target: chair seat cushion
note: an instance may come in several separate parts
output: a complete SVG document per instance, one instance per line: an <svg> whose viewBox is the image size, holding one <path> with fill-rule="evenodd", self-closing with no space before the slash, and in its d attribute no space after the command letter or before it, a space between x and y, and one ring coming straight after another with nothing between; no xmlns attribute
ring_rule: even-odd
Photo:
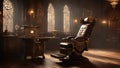
<svg viewBox="0 0 120 68"><path fill-rule="evenodd" d="M67 48L72 48L73 47L71 43L65 42L61 42L60 45L60 47Z"/></svg>

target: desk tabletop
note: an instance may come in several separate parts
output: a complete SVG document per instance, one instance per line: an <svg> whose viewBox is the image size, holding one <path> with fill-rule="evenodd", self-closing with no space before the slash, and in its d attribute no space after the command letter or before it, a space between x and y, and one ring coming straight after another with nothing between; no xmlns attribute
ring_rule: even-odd
<svg viewBox="0 0 120 68"><path fill-rule="evenodd" d="M19 38L28 39L36 39L43 40L56 39L60 37L49 37L45 36L47 37L21 37Z"/></svg>
<svg viewBox="0 0 120 68"><path fill-rule="evenodd" d="M47 39L49 40L50 39L57 39L59 37L36 37L36 39L44 40L48 40Z"/></svg>

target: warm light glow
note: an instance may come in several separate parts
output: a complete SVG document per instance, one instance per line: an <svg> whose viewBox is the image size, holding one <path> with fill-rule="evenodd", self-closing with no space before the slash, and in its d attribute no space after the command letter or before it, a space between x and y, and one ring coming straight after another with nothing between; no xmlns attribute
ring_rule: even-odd
<svg viewBox="0 0 120 68"><path fill-rule="evenodd" d="M30 33L33 34L34 34L34 30L31 30Z"/></svg>
<svg viewBox="0 0 120 68"><path fill-rule="evenodd" d="M89 51L84 51L83 56L89 59L89 62L97 66L100 65L97 63L102 63L103 65L107 64L110 65L108 64L115 65L120 65L120 52L118 51L102 50L96 49L89 49ZM46 59L50 61L50 62L45 63L45 65L51 64L51 62L62 62L58 60L59 59L53 58L49 55L51 54L45 53L45 55ZM71 68L75 67L73 66L69 67ZM100 66L103 68L106 68L104 67ZM77 67L75 68L79 68L81 67ZM53 66L52 68L54 68ZM81 62L81 61L80 60L80 62ZM56 67L55 66L55 68L56 68ZM58 68L59 68L59 67L58 66ZM99 67L98 66L98 68L99 68Z"/></svg>
<svg viewBox="0 0 120 68"><path fill-rule="evenodd" d="M34 12L35 11L31 10L29 11L30 15L34 13Z"/></svg>
<svg viewBox="0 0 120 68"><path fill-rule="evenodd" d="M108 22L105 20L103 20L102 23L105 24Z"/></svg>
<svg viewBox="0 0 120 68"><path fill-rule="evenodd" d="M117 5L119 3L117 2L112 2L109 4L113 5Z"/></svg>
<svg viewBox="0 0 120 68"><path fill-rule="evenodd" d="M76 19L74 19L74 23L78 23L78 20Z"/></svg>
<svg viewBox="0 0 120 68"><path fill-rule="evenodd" d="M116 51L115 53L115 51L111 51L101 50L95 49L97 50L90 50L84 53L84 56L88 57L89 59L90 60L104 63L108 63L113 64L120 65L120 60L119 62L120 58L120 53Z"/></svg>
<svg viewBox="0 0 120 68"><path fill-rule="evenodd" d="M119 2L113 2L109 3L111 4L114 9L118 3Z"/></svg>
<svg viewBox="0 0 120 68"><path fill-rule="evenodd" d="M120 0L106 0L109 1L113 8L115 8L119 1Z"/></svg>

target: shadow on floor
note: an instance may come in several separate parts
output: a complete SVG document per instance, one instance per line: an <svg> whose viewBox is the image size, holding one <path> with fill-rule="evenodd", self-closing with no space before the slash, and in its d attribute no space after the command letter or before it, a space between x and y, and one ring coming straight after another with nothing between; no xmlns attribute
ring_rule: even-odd
<svg viewBox="0 0 120 68"><path fill-rule="evenodd" d="M70 67L83 68L97 68L96 65L95 65L90 62L88 58L84 57L83 58L71 60L69 60L62 62L56 62L57 65L58 63L58 65L66 68Z"/></svg>

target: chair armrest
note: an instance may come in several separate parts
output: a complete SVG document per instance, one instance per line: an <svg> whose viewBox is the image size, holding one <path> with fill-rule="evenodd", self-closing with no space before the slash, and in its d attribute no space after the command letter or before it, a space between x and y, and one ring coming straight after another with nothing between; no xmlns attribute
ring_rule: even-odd
<svg viewBox="0 0 120 68"><path fill-rule="evenodd" d="M88 37L78 37L76 38L73 39L80 42L87 41L90 39Z"/></svg>
<svg viewBox="0 0 120 68"><path fill-rule="evenodd" d="M66 40L64 41L70 40L75 37L71 36L67 36L66 38L62 38L62 40Z"/></svg>

